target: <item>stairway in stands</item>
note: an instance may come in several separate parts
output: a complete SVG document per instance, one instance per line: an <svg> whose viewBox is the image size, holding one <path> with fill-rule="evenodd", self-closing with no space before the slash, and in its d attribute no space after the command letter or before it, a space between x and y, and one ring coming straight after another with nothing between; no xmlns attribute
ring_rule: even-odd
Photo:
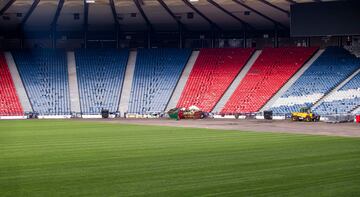
<svg viewBox="0 0 360 197"><path fill-rule="evenodd" d="M70 101L71 111L77 113L81 112L79 96L79 92L76 67L75 55L73 51L69 52L67 52L67 61L68 71L69 83L69 87Z"/></svg>
<svg viewBox="0 0 360 197"><path fill-rule="evenodd" d="M134 74L137 54L137 51L130 51L128 60L126 68L123 86L122 90L118 109L121 114L123 115L128 111L131 88Z"/></svg>
<svg viewBox="0 0 360 197"><path fill-rule="evenodd" d="M259 111L262 106L292 77L315 52L318 48L292 47L286 47L282 48L265 48L247 74L232 95L221 112L225 114L230 113L251 113Z"/></svg>
<svg viewBox="0 0 360 197"><path fill-rule="evenodd" d="M0 54L0 105L0 116L22 116L23 114L23 110L21 104L17 95L16 89L11 76L6 60L4 55L1 51Z"/></svg>
<svg viewBox="0 0 360 197"><path fill-rule="evenodd" d="M226 48L224 49L201 49L199 55L191 72L187 82L183 90L180 98L177 107L188 107L194 105L205 111L210 113L222 96L249 59L254 51L254 49L249 48L245 49L239 48Z"/></svg>

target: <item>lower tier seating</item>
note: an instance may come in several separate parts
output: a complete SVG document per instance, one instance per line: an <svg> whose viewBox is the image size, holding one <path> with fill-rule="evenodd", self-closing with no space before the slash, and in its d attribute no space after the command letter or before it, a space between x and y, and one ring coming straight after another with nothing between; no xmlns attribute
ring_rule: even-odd
<svg viewBox="0 0 360 197"><path fill-rule="evenodd" d="M133 113L155 113L164 111L184 68L191 53L191 50L185 49L139 49L137 55L136 63L130 97L128 112Z"/></svg>
<svg viewBox="0 0 360 197"><path fill-rule="evenodd" d="M77 75L79 88L80 104L82 113L89 115L100 114L102 109L110 110L108 112L117 112L119 103L120 96L124 79L125 73L129 52L128 50L119 51L115 49L83 49L75 51L75 55L77 68Z"/></svg>
<svg viewBox="0 0 360 197"><path fill-rule="evenodd" d="M310 107L325 95L328 93L357 70L360 66L360 59L351 54L345 49L337 47L328 47L324 52L304 73L278 100L276 100L272 107L273 112L279 114L288 114L294 111L298 111L302 107Z"/></svg>
<svg viewBox="0 0 360 197"><path fill-rule="evenodd" d="M305 106L312 107L319 99L324 98L313 110L321 115L348 113L360 107L360 74L356 75L337 91L331 91L360 68L360 58L357 58L347 50L337 47L328 47L322 54L295 82L283 95L275 101L271 108L275 114L288 114ZM303 65L315 52L317 48L290 47L288 48L265 48L233 93L221 112L225 114L232 113L249 113L258 111ZM33 109L41 115L67 115L71 114L66 54L63 50L41 49L29 51L21 50L12 52L26 91ZM167 105L192 51L185 49L139 49L136 62L132 87L131 86L128 112L142 114L163 112ZM117 112L121 94L129 52L128 50L105 49L75 50L75 57L81 109L84 114L99 114L102 109L107 109L111 112ZM205 111L210 112L221 98L253 53L255 49L231 49L202 49L198 57L182 92L177 107L187 107L194 105ZM0 53L0 116L8 116L23 115L23 111L3 53Z"/></svg>
<svg viewBox="0 0 360 197"><path fill-rule="evenodd" d="M255 50L250 48L245 49L239 48L227 48L225 49L201 49L198 57L187 81L177 105L179 107L188 107L194 105L198 107L203 111L210 112L221 98L227 89L244 66Z"/></svg>
<svg viewBox="0 0 360 197"><path fill-rule="evenodd" d="M16 89L13 82L6 60L4 54L0 52L0 116L19 116L23 115L23 110L20 103L19 99L17 95Z"/></svg>
<svg viewBox="0 0 360 197"><path fill-rule="evenodd" d="M232 95L222 110L222 113L245 113L256 112L283 86L303 65L315 52L316 48L293 47L289 48L265 48L260 55Z"/></svg>
<svg viewBox="0 0 360 197"><path fill-rule="evenodd" d="M356 107L360 106L360 73L355 76L342 87L338 90L337 91L332 93L323 100L323 102L314 109L315 112L321 115L340 114L344 114L349 113L355 109Z"/></svg>
<svg viewBox="0 0 360 197"><path fill-rule="evenodd" d="M13 56L31 103L33 110L41 115L70 115L70 109L69 86L68 77L66 55L64 51L48 49L37 49L39 50L27 51L17 51L13 52Z"/></svg>

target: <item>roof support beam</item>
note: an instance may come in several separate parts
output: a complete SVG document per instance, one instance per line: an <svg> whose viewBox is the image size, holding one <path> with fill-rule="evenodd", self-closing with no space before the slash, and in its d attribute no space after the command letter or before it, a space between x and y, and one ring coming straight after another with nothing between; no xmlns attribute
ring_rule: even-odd
<svg viewBox="0 0 360 197"><path fill-rule="evenodd" d="M206 0L214 6L221 10L222 11L236 20L242 24L245 28L245 30L248 26L249 27L252 29L256 29L253 26L248 23L244 21L240 18L235 15L224 8L214 1L212 0Z"/></svg>
<svg viewBox="0 0 360 197"><path fill-rule="evenodd" d="M181 0L189 7L199 15L209 23L212 28L216 28L218 30L222 30L219 26L212 21L202 13L187 0Z"/></svg>
<svg viewBox="0 0 360 197"><path fill-rule="evenodd" d="M60 15L60 13L64 4L64 1L66 0L59 0L59 1L55 15L51 24L52 34L52 44L53 48L56 48L56 34L57 22Z"/></svg>
<svg viewBox="0 0 360 197"><path fill-rule="evenodd" d="M84 39L84 47L87 48L87 40L88 24L88 18L89 8L89 4L85 1L87 0L84 0L84 19L83 23Z"/></svg>
<svg viewBox="0 0 360 197"><path fill-rule="evenodd" d="M120 47L119 46L119 37L120 27L120 23L119 23L116 10L114 0L109 0L110 5L114 21L115 25L116 39L116 48Z"/></svg>
<svg viewBox="0 0 360 197"><path fill-rule="evenodd" d="M153 29L153 27L150 21L143 10L141 6L141 4L142 0L141 2L138 0L133 0L137 8L145 21L149 30L152 31Z"/></svg>
<svg viewBox="0 0 360 197"><path fill-rule="evenodd" d="M59 17L64 4L64 1L66 0L59 0L58 6L54 17L52 23L51 22L52 28L56 29L57 22Z"/></svg>
<svg viewBox="0 0 360 197"><path fill-rule="evenodd" d="M88 19L89 5L86 1L87 0L84 0L84 18L83 23L84 29L86 29L87 31L88 27Z"/></svg>
<svg viewBox="0 0 360 197"><path fill-rule="evenodd" d="M6 2L6 4L0 11L0 16L4 14L11 6L15 1L16 0L9 0L7 4Z"/></svg>
<svg viewBox="0 0 360 197"><path fill-rule="evenodd" d="M183 29L184 27L185 29L185 26L175 14L174 14L163 0L157 0L161 5L168 13L177 23L179 27L179 30Z"/></svg>
<svg viewBox="0 0 360 197"><path fill-rule="evenodd" d="M286 14L287 14L288 18L290 16L290 12L275 5L271 3L266 0L258 0L261 2L269 6L282 12Z"/></svg>
<svg viewBox="0 0 360 197"><path fill-rule="evenodd" d="M118 22L117 15L115 5L114 0L108 0L110 1L110 5L114 21L114 22L116 25L117 27L119 24L119 20Z"/></svg>
<svg viewBox="0 0 360 197"><path fill-rule="evenodd" d="M288 2L292 4L296 4L297 2L294 0L285 0Z"/></svg>
<svg viewBox="0 0 360 197"><path fill-rule="evenodd" d="M287 30L289 29L288 27L273 19L265 15L253 8L252 8L241 1L237 0L234 0L232 1L252 11L271 22L274 23L275 26L278 26L283 28Z"/></svg>
<svg viewBox="0 0 360 197"><path fill-rule="evenodd" d="M34 0L34 1L29 10L26 14L22 21L21 22L20 26L23 27L24 27L24 26L31 15L37 6L40 1L41 0Z"/></svg>

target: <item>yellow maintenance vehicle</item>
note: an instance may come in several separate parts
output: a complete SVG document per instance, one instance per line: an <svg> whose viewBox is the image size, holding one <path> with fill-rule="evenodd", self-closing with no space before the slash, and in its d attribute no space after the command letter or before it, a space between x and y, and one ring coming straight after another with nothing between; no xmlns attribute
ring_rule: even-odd
<svg viewBox="0 0 360 197"><path fill-rule="evenodd" d="M315 122L320 120L320 116L312 112L310 108L306 107L302 107L304 108L300 108L300 112L292 112L291 115L291 120L294 121L300 121Z"/></svg>

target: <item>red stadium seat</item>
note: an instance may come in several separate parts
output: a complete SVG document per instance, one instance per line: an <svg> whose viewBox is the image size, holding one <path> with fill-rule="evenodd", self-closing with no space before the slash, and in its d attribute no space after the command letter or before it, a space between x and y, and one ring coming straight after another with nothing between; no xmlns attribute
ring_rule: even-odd
<svg viewBox="0 0 360 197"><path fill-rule="evenodd" d="M179 107L187 107L194 105L207 112L210 112L215 106L237 75L241 70L254 51L254 49L226 48L228 49L203 49L201 50L193 68L177 105Z"/></svg>
<svg viewBox="0 0 360 197"><path fill-rule="evenodd" d="M0 52L0 105L0 116L19 116L23 115L23 111L21 105L17 96L16 90L10 73L3 53Z"/></svg>
<svg viewBox="0 0 360 197"><path fill-rule="evenodd" d="M290 47L284 48L265 48L247 74L232 95L220 113L228 114L235 113L250 113L259 111L264 104L292 77L315 52L318 48Z"/></svg>

